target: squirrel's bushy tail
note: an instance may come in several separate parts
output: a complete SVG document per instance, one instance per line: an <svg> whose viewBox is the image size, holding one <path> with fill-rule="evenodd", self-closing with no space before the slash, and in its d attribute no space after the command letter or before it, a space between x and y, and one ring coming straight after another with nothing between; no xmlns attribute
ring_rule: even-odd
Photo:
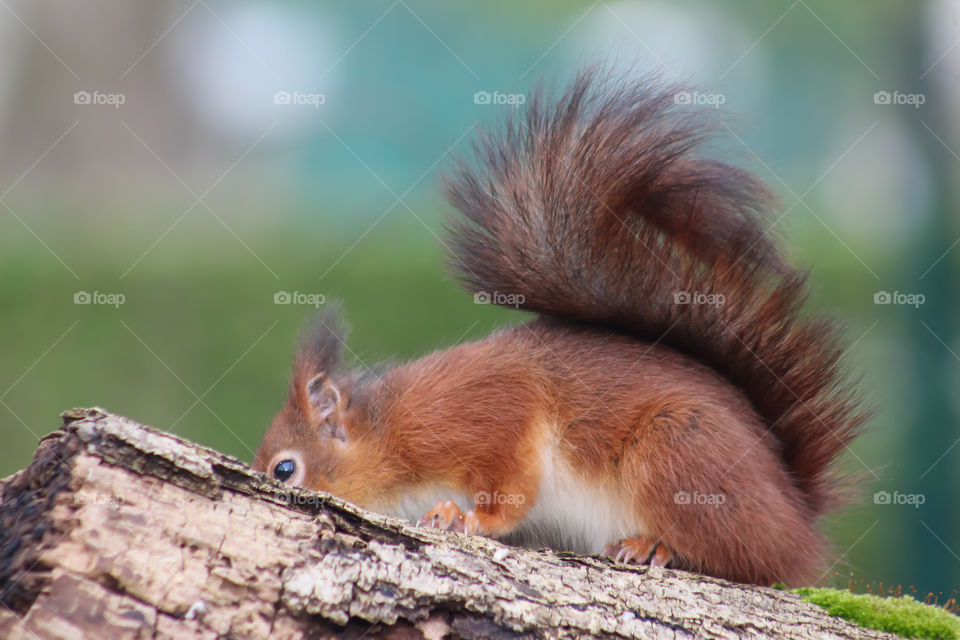
<svg viewBox="0 0 960 640"><path fill-rule="evenodd" d="M770 234L773 199L765 187L746 171L698 155L698 149L716 127L702 112L683 107L682 88L662 87L654 78L632 83L614 83L603 72L589 71L580 74L556 105L550 104L538 90L520 119L509 119L501 132L482 134L476 147L477 162L460 162L446 179L450 200L463 214L450 228L451 262L468 289L523 296L522 309L605 327L671 346L713 367L743 390L782 445L782 455L813 516L825 511L834 496L835 485L828 466L854 437L864 417L839 365L842 352L834 323L800 314L806 296L805 275L787 266Z"/></svg>

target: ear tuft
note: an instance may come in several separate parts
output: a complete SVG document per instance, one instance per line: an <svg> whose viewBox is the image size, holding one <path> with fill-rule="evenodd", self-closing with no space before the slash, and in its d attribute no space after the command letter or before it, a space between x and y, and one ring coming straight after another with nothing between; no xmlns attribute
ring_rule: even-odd
<svg viewBox="0 0 960 640"><path fill-rule="evenodd" d="M329 418L340 406L342 394L330 378L339 367L346 332L339 320L339 305L333 302L306 322L299 335L289 391L289 402L304 416L321 422Z"/></svg>
<svg viewBox="0 0 960 640"><path fill-rule="evenodd" d="M306 375L311 375L322 372L329 373L335 371L340 364L346 337L346 330L339 318L339 305L332 301L321 311L310 318L304 325L299 334L295 362L295 370Z"/></svg>

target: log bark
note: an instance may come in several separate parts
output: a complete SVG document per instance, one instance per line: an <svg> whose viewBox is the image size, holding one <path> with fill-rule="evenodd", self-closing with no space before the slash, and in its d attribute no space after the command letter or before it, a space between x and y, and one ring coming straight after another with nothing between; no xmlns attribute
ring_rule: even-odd
<svg viewBox="0 0 960 640"><path fill-rule="evenodd" d="M95 408L66 412L61 430L43 438L30 466L0 483L0 639L77 638L567 638L889 638L893 636L856 627L787 592L742 585L674 570L617 566L605 559L509 547L491 540L416 528L405 522L371 513L325 494L290 489L248 469L241 461Z"/></svg>

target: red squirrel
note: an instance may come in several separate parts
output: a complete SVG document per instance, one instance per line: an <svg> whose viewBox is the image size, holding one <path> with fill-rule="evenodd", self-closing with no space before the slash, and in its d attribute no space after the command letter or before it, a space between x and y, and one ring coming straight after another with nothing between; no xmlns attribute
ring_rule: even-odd
<svg viewBox="0 0 960 640"><path fill-rule="evenodd" d="M805 274L788 265L770 231L774 197L755 177L739 168L708 158L700 150L716 128L709 117L676 101L679 90L654 80L618 81L596 70L580 73L556 104L538 90L523 113L479 137L473 160L459 160L444 181L449 198L460 213L449 225L450 264L469 291L494 303L507 303L538 314L535 319L380 372L345 371L340 363L344 338L333 311L322 314L301 334L286 404L270 425L253 466L288 484L331 493L364 507L446 530L488 536L516 544L611 556L618 562L671 566L756 585L816 580L825 566L827 543L816 526L847 486L831 464L855 437L865 419L854 389L842 373L840 332L833 321L800 313L808 291Z"/></svg>

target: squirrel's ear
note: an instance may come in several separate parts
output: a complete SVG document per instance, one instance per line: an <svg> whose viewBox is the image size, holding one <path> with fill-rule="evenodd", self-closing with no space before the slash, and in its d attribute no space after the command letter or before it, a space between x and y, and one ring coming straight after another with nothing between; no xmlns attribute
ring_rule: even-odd
<svg viewBox="0 0 960 640"><path fill-rule="evenodd" d="M341 392L339 386L324 373L319 373L312 377L305 385L305 389L311 415L314 420L323 425L329 426L331 436L343 441L347 440L347 433L341 418L346 399L345 394Z"/></svg>

